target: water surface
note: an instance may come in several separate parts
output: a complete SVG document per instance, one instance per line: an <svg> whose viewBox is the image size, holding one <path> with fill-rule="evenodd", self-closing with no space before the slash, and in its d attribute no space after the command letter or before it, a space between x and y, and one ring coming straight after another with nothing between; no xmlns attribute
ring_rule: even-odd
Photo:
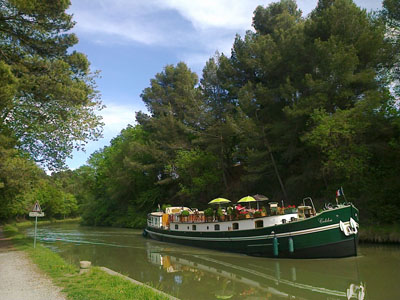
<svg viewBox="0 0 400 300"><path fill-rule="evenodd" d="M81 260L88 260L98 266L104 266L127 275L132 278L149 284L181 299L312 299L400 299L400 247L386 246L360 245L358 257L334 259L299 260L262 258L165 243L143 238L140 230L91 227L85 227L74 224L47 225L38 229L38 239L71 263L77 264ZM27 229L28 234L33 236L33 229Z"/></svg>

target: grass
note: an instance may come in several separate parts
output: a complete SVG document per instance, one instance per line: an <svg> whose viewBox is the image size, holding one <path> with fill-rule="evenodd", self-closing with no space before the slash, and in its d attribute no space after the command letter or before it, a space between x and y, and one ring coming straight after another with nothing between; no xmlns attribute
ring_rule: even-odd
<svg viewBox="0 0 400 300"><path fill-rule="evenodd" d="M387 225L371 226L373 225L365 226L360 226L359 237L360 242L375 243L400 243L400 225L396 224L392 225Z"/></svg>
<svg viewBox="0 0 400 300"><path fill-rule="evenodd" d="M13 244L19 249L27 252L33 261L38 267L52 278L54 283L63 288L63 292L67 295L68 299L81 300L105 300L146 299L150 300L157 299L161 300L170 299L166 296L158 293L147 287L134 284L122 278L108 274L96 267L92 267L88 273L79 274L79 267L67 263L57 254L38 243L35 250L32 246L32 239L28 238L19 232L18 228L13 225L5 225L3 229L5 235L12 238Z"/></svg>
<svg viewBox="0 0 400 300"><path fill-rule="evenodd" d="M81 217L76 217L78 218L71 218L58 220L56 219L45 220L41 220L41 218L38 218L38 226L43 225L53 224L58 223L76 223L81 222ZM34 226L35 222L33 217L32 220L25 221L12 223L15 227L20 228L29 227Z"/></svg>

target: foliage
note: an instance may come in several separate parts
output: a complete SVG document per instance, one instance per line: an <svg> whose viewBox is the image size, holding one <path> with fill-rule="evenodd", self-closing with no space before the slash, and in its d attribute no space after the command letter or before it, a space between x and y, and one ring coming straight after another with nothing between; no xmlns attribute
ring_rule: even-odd
<svg viewBox="0 0 400 300"><path fill-rule="evenodd" d="M223 216L223 212L221 207L218 207L217 212L216 210L216 215L219 217Z"/></svg>
<svg viewBox="0 0 400 300"><path fill-rule="evenodd" d="M169 204L163 204L162 207L162 211L165 212L166 212L166 209L172 206Z"/></svg>
<svg viewBox="0 0 400 300"><path fill-rule="evenodd" d="M152 153L147 152L145 148L149 140L147 135L140 126L132 127L130 126L122 131L120 135L112 140L111 145L93 154L89 161L89 165L80 168L71 173L65 173L57 177L65 176L71 180L70 184L76 188L75 194L81 205L81 212L85 225L100 225L126 227L139 227L144 226L147 212L159 203L164 192L160 186L154 184L158 179L158 173L149 166L154 160Z"/></svg>
<svg viewBox="0 0 400 300"><path fill-rule="evenodd" d="M27 200L27 196L31 193L34 186L40 176L43 176L43 172L30 160L19 151L12 147L13 143L12 139L6 137L0 134L0 218L0 222L16 216L22 216L26 214L29 208L33 203Z"/></svg>
<svg viewBox="0 0 400 300"><path fill-rule="evenodd" d="M74 24L72 16L66 13L70 4L69 0L57 1L37 1L16 0L12 1L1 1L0 12L0 76L1 80L0 95L1 100L0 109L0 133L13 137L19 142L15 145L30 153L33 159L49 169L58 169L64 166L65 158L70 155L74 147L82 148L88 140L97 139L100 135L100 118L95 115L95 111L102 108L94 82L96 75L90 72L88 60L84 54L68 50L78 42L77 37L70 32Z"/></svg>
<svg viewBox="0 0 400 300"><path fill-rule="evenodd" d="M64 217L77 215L79 201L71 192L75 190L70 186L67 192L40 169L38 165L50 171L65 168L65 159L70 156L74 148L83 149L87 141L97 139L101 134L101 118L94 113L102 107L95 84L96 73L90 72L90 64L84 54L70 50L79 41L71 31L74 25L72 18L66 11L71 3L67 0L55 1L38 1L14 0L0 2L0 209L0 222L14 218L24 218L36 200L40 200L47 217Z"/></svg>
<svg viewBox="0 0 400 300"><path fill-rule="evenodd" d="M231 206L227 208L227 214L229 215L233 215L234 213L234 211L233 206L232 208Z"/></svg>
<svg viewBox="0 0 400 300"><path fill-rule="evenodd" d="M221 184L221 178L220 171L215 166L217 162L217 158L211 154L198 149L194 149L190 151L181 150L177 151L176 159L172 165L168 165L166 171L170 173L174 172L174 175L179 182L180 192L181 195L189 197L192 201L199 198L204 199L208 199L213 194L209 193L218 190Z"/></svg>
<svg viewBox="0 0 400 300"><path fill-rule="evenodd" d="M204 215L207 217L212 217L214 213L214 212L212 208L208 208L204 210Z"/></svg>

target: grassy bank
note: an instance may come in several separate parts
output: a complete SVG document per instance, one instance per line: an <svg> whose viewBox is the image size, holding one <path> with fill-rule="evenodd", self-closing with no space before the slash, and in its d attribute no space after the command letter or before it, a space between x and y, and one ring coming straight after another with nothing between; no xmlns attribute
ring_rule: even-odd
<svg viewBox="0 0 400 300"><path fill-rule="evenodd" d="M116 299L120 300L131 299L158 299L163 300L169 298L154 291L147 287L143 286L135 285L125 279L107 274L98 268L94 267L88 272L80 275L78 267L67 263L58 255L39 243L34 250L32 246L32 239L28 238L20 233L17 227L12 225L5 225L3 231L7 236L12 238L13 244L19 249L27 252L35 264L43 271L51 277L56 285L61 286L69 299L81 300L107 300Z"/></svg>
<svg viewBox="0 0 400 300"><path fill-rule="evenodd" d="M46 225L60 223L79 223L82 221L81 217L76 217L78 218L71 218L56 220L58 219L51 219L49 220L38 218L38 226L42 225ZM22 221L18 221L8 224L20 228L21 228L34 226L35 222L33 217L31 220Z"/></svg>
<svg viewBox="0 0 400 300"><path fill-rule="evenodd" d="M374 226L370 225L368 226L361 226L359 233L359 241L367 243L400 243L400 225L386 225Z"/></svg>

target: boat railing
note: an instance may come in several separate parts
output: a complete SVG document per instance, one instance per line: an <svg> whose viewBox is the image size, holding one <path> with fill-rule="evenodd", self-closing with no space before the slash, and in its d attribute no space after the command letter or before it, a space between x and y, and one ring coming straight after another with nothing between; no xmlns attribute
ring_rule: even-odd
<svg viewBox="0 0 400 300"><path fill-rule="evenodd" d="M303 199L303 205L306 206L306 201L308 200L310 203L313 211L313 215L316 215L316 212L315 207L313 201L311 197L307 197Z"/></svg>
<svg viewBox="0 0 400 300"><path fill-rule="evenodd" d="M234 221L250 219L254 219L266 217L283 215L288 214L297 213L297 209L293 208L290 209L286 208L280 208L276 211L273 211L268 214L265 212L254 210L245 211L230 215L226 213L221 216L205 216L203 212L198 212L191 214L187 216L183 216L180 214L168 214L168 223L209 223L229 221Z"/></svg>

